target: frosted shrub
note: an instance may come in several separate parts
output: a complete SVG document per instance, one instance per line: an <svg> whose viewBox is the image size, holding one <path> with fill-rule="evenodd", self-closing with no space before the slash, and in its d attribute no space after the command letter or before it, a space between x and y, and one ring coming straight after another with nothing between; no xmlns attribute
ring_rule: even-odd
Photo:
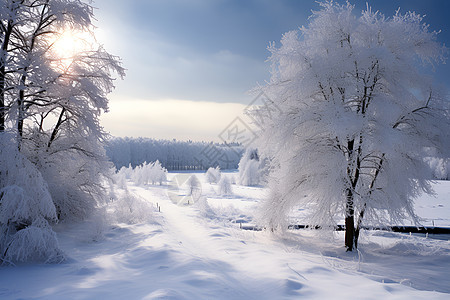
<svg viewBox="0 0 450 300"><path fill-rule="evenodd" d="M128 188L127 181L128 180L132 180L133 174L133 169L130 164L128 167L121 167L119 171L114 175L114 180L118 187L125 190Z"/></svg>
<svg viewBox="0 0 450 300"><path fill-rule="evenodd" d="M264 174L266 173L264 169L264 163L260 160L257 149L248 148L243 155L239 163L239 184L247 186L256 186L262 184L264 180Z"/></svg>
<svg viewBox="0 0 450 300"><path fill-rule="evenodd" d="M77 221L84 220L89 217L92 212L107 201L107 178L112 176L111 164L106 159L102 145L95 137L80 137L69 135L64 135L53 141L52 148L48 148L45 139L41 139L38 135L33 135L34 142L23 141L22 151L39 169L48 185L49 190L56 208L58 219L62 221Z"/></svg>
<svg viewBox="0 0 450 300"><path fill-rule="evenodd" d="M110 206L113 210L114 221L121 223L134 224L149 221L152 217L154 209L151 204L147 202L143 199L134 195L127 191L119 194L116 200Z"/></svg>
<svg viewBox="0 0 450 300"><path fill-rule="evenodd" d="M115 184L120 188L125 190L128 189L127 180L126 176L121 170L125 168L123 166L120 171L113 175L113 179Z"/></svg>
<svg viewBox="0 0 450 300"><path fill-rule="evenodd" d="M251 160L246 163L244 168L241 170L240 175L240 184L242 185L251 186L255 186L259 184L260 182L260 177L259 162L254 160Z"/></svg>
<svg viewBox="0 0 450 300"><path fill-rule="evenodd" d="M17 150L17 145L11 137L4 133L0 133L0 233L0 259L4 262L24 261L31 260L51 261L63 258L55 235L48 222L57 222L56 210L49 192L48 187L41 174L32 163Z"/></svg>
<svg viewBox="0 0 450 300"><path fill-rule="evenodd" d="M212 218L216 217L216 215L214 211L210 206L209 204L206 196L202 196L194 203L194 207L196 207L204 217L208 218Z"/></svg>
<svg viewBox="0 0 450 300"><path fill-rule="evenodd" d="M432 173L433 179L445 180L449 180L449 176L450 164L449 159L445 159L439 158L430 157L426 159L426 161L430 166Z"/></svg>
<svg viewBox="0 0 450 300"><path fill-rule="evenodd" d="M208 169L205 176L208 183L218 183L221 177L220 167L218 165L216 168L212 168L212 167Z"/></svg>
<svg viewBox="0 0 450 300"><path fill-rule="evenodd" d="M3 262L12 262L17 261L21 262L28 261L41 261L47 263L57 263L64 260L64 254L59 248L59 246L55 232L51 228L47 221L43 219L36 220L29 226L16 232L9 242L3 254L4 255Z"/></svg>
<svg viewBox="0 0 450 300"><path fill-rule="evenodd" d="M133 172L131 176L131 180L137 185L140 186L144 184L144 179L143 166L147 163L144 163L144 164L140 166L136 166L133 170Z"/></svg>
<svg viewBox="0 0 450 300"><path fill-rule="evenodd" d="M158 184L161 185L167 181L167 171L161 164L158 160L150 164L146 162L142 165L138 166L130 172L131 166L127 169L120 171L124 174L132 173L130 177L134 181L136 185L146 185L150 184L154 185Z"/></svg>
<svg viewBox="0 0 450 300"><path fill-rule="evenodd" d="M162 167L161 163L158 160L152 164L151 169L151 180L152 184L160 183L158 184L161 185L167 181L167 171L166 169Z"/></svg>
<svg viewBox="0 0 450 300"><path fill-rule="evenodd" d="M121 167L117 174L119 174L125 178L123 179L130 180L131 180L133 172L133 169L130 163L128 167Z"/></svg>
<svg viewBox="0 0 450 300"><path fill-rule="evenodd" d="M202 191L201 184L196 175L191 175L188 180L187 182L188 190L189 188L188 195L190 195L191 196L193 201L196 202L200 197L202 193Z"/></svg>
<svg viewBox="0 0 450 300"><path fill-rule="evenodd" d="M218 194L222 196L229 196L233 194L232 188L231 181L228 176L225 176L223 175L218 183Z"/></svg>

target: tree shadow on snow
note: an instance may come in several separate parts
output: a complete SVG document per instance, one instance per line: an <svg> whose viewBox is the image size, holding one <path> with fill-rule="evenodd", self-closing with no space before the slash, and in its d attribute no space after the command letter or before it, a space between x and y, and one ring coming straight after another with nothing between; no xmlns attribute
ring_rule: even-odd
<svg viewBox="0 0 450 300"><path fill-rule="evenodd" d="M311 231L301 231L288 232L282 236L282 242L288 247L296 251L302 251L314 254L320 253L324 262L327 266L340 271L355 273L363 273L366 277L379 282L388 283L399 283L420 290L450 293L450 286L447 281L450 276L450 245L445 241L398 233L375 231L362 231L359 249L353 252L345 252L343 233L334 233L323 231Z"/></svg>

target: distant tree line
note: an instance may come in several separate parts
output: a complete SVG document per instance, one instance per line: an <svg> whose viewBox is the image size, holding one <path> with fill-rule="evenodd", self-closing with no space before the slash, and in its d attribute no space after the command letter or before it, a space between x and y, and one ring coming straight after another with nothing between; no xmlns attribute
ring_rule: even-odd
<svg viewBox="0 0 450 300"><path fill-rule="evenodd" d="M108 141L105 148L107 155L118 171L122 166L130 166L135 167L144 163L158 160L165 169L170 170L206 170L211 167L220 167L220 169L237 169L244 148L237 144L227 144L187 141L167 140L159 140L148 138L121 138L115 137Z"/></svg>

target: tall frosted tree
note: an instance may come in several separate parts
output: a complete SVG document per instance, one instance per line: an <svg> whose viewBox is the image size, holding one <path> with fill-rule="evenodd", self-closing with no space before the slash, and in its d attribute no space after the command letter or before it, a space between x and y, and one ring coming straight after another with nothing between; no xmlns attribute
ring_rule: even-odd
<svg viewBox="0 0 450 300"><path fill-rule="evenodd" d="M428 69L438 63L444 62L446 49L437 40L437 32L431 31L421 15L411 12L403 14L398 11L391 17L387 18L369 7L358 16L353 13L354 7L347 2L343 5L330 1L320 3L321 9L314 12L307 27L284 34L280 47L270 46L273 71L270 82L261 88L282 113L272 116L264 122L258 147L272 162L271 195L263 206L263 219L273 228L286 225L286 217L296 205L312 209L309 221L314 225L334 225L344 218L346 227L345 246L349 252L357 247L362 223L385 225L409 218L417 222L418 218L413 209L413 201L422 192L431 193L429 166L423 161L427 150L448 151L450 126L447 95L433 84L433 78L426 73Z"/></svg>
<svg viewBox="0 0 450 300"><path fill-rule="evenodd" d="M34 232L30 226L36 226L47 233L46 237L53 237L48 222L64 219L84 219L105 196L102 179L110 171L102 144L106 135L99 123L99 115L108 109L107 94L113 90L113 74L123 76L124 72L117 57L111 55L96 43L93 33L93 6L78 0L1 0L0 5L0 44L2 48L0 54L0 147L11 152L13 147L17 153L8 157L17 162L0 164L0 211L3 215L0 219L1 238L5 240L11 239L15 250L20 251L20 246L42 251L26 243L29 238L15 239L10 235L24 236L23 232ZM24 208L27 214L11 215L11 207ZM9 249L9 258L14 257L18 260L25 260L33 255L14 256ZM31 189L39 189L43 192L32 195ZM45 243L35 241L39 247L45 247ZM18 170L11 172L11 166L15 164ZM6 244L1 244L5 247L12 249Z"/></svg>

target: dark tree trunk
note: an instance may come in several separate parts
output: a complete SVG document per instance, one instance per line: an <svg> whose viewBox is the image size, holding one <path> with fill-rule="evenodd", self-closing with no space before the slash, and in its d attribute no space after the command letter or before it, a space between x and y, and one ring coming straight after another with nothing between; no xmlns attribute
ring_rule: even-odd
<svg viewBox="0 0 450 300"><path fill-rule="evenodd" d="M345 220L345 246L347 250L348 251L352 251L354 246L355 237L354 216L354 212L353 193L349 188L347 191L346 215Z"/></svg>
<svg viewBox="0 0 450 300"><path fill-rule="evenodd" d="M11 33L13 29L12 26L12 20L9 20L6 30L4 33L2 45L1 50L2 50L2 54L0 58L0 132L3 132L5 129L5 119L6 111L5 98L6 76L6 72L7 52Z"/></svg>
<svg viewBox="0 0 450 300"><path fill-rule="evenodd" d="M362 225L362 220L364 216L366 205L366 203L363 208L359 214L359 217L357 222L356 231L355 229L354 244L356 250L358 246L358 244L359 236Z"/></svg>
<svg viewBox="0 0 450 300"><path fill-rule="evenodd" d="M62 108L62 109L59 116L58 120L53 130L49 141L47 147L50 148L51 144L52 144L56 137L60 127L64 121L63 118L65 112L65 108Z"/></svg>
<svg viewBox="0 0 450 300"><path fill-rule="evenodd" d="M355 230L354 223L354 200L353 189L355 188L359 173L357 169L355 173L351 167L347 167L347 173L350 179L351 188L347 188L346 193L346 199L345 222L345 246L348 252L353 250ZM352 161L354 153L354 139L347 141L348 156L348 160Z"/></svg>
<svg viewBox="0 0 450 300"><path fill-rule="evenodd" d="M356 249L358 247L358 243L360 231L362 227L362 221L364 217L365 211L367 207L367 203L364 203L364 204L362 208L359 213L359 216L357 222L354 239L354 245ZM375 187L375 183L377 178L380 173L383 163L385 155L384 152L381 156L378 166L378 167L375 172L373 179L369 186L370 192L369 190L369 195L371 195L374 187Z"/></svg>
<svg viewBox="0 0 450 300"><path fill-rule="evenodd" d="M354 241L355 235L354 220L353 216L349 216L345 218L345 246L348 252L349 251L353 251Z"/></svg>
<svg viewBox="0 0 450 300"><path fill-rule="evenodd" d="M20 151L22 140L23 135L24 115L25 112L24 109L25 93L24 88L26 80L26 76L25 74L21 76L20 85L21 83L21 89L19 90L18 109L18 120L17 124L18 136L18 147ZM24 72L28 71L26 67Z"/></svg>

